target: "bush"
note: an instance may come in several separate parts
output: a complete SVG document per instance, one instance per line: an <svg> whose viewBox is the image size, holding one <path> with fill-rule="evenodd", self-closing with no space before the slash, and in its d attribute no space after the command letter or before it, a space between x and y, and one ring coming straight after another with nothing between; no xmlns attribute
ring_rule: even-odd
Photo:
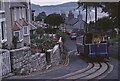
<svg viewBox="0 0 120 81"><path fill-rule="evenodd" d="M56 37L58 40L61 36L62 37L62 41L65 42L65 40L67 37L66 33L63 32L59 30L57 31L56 32Z"/></svg>
<svg viewBox="0 0 120 81"><path fill-rule="evenodd" d="M30 45L32 54L36 53L37 52L45 52L49 49L52 49L57 43L57 39L53 39L49 38L45 40L40 41L42 42L32 44Z"/></svg>

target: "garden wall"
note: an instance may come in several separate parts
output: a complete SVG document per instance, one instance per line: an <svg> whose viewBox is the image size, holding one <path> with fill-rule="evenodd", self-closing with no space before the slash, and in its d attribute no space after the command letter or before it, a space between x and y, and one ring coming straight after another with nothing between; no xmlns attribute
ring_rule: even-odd
<svg viewBox="0 0 120 81"><path fill-rule="evenodd" d="M19 75L24 74L22 75L28 74L35 71L39 71L45 69L46 67L46 60L44 52L43 54L37 53L35 55L31 55L31 52L29 47L25 47L23 48L12 50L10 51L11 57L12 68L12 72L16 74L21 74Z"/></svg>
<svg viewBox="0 0 120 81"><path fill-rule="evenodd" d="M46 53L35 53L35 55L32 55L30 47L24 47L19 49L11 50L10 51L11 61L12 65L11 63L12 67L12 72L18 75L24 75L32 73L32 72L41 71L44 69L45 70L46 68L47 70L49 65L54 66L56 66L60 64L62 60L61 57L59 46L59 44L58 44L56 45L55 45L53 49L47 51L49 52L45 54ZM46 57L49 56L49 58Z"/></svg>
<svg viewBox="0 0 120 81"><path fill-rule="evenodd" d="M60 45L55 45L53 49L49 50L48 51L50 55L50 59L49 62L50 60L49 64L52 66L56 66L60 64L62 60L61 57L59 46Z"/></svg>

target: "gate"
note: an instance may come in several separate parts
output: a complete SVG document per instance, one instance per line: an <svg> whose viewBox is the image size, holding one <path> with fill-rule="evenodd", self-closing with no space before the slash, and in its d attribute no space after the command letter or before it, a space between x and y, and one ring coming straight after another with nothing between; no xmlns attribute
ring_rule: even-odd
<svg viewBox="0 0 120 81"><path fill-rule="evenodd" d="M10 73L11 71L11 67L10 56L10 52L8 50L4 50L0 49L0 66L1 64L0 71L1 75L4 76Z"/></svg>

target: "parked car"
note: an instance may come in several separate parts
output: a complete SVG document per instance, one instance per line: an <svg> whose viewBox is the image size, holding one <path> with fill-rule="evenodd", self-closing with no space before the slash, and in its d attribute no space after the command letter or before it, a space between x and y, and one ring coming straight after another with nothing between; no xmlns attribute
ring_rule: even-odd
<svg viewBox="0 0 120 81"><path fill-rule="evenodd" d="M70 33L70 38L72 39L76 39L77 35L76 33Z"/></svg>
<svg viewBox="0 0 120 81"><path fill-rule="evenodd" d="M74 33L74 30L72 29L66 29L66 33L70 35L70 33Z"/></svg>

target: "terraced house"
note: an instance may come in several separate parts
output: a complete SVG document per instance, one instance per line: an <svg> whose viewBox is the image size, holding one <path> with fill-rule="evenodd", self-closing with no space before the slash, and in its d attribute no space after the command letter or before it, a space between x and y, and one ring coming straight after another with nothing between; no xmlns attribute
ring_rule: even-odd
<svg viewBox="0 0 120 81"><path fill-rule="evenodd" d="M29 45L30 43L30 31L29 33L30 29L30 25L29 25L31 18L31 13L30 4L29 0L26 1L26 0L25 1L27 2L18 2L18 0L15 1L17 2L5 2L5 17L6 21L7 35L7 43L6 43L8 47L8 48L12 48L14 45L13 46L13 41L17 41L16 44L17 44L17 48L23 47L25 45Z"/></svg>
<svg viewBox="0 0 120 81"><path fill-rule="evenodd" d="M7 35L6 30L7 32L6 27L5 13L5 5L3 1L4 0L0 0L0 48L2 48L3 43L6 43L7 41Z"/></svg>

